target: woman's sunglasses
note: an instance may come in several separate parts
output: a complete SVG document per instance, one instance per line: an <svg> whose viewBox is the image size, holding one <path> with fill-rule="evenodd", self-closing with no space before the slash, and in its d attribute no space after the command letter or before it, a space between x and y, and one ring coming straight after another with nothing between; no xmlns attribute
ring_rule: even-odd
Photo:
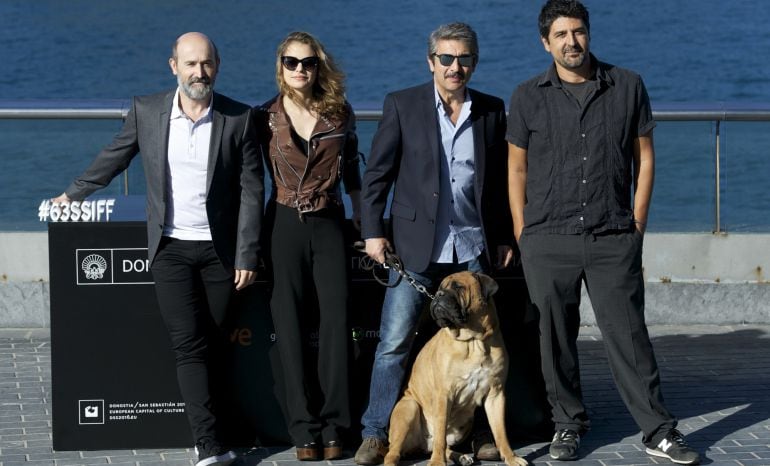
<svg viewBox="0 0 770 466"><path fill-rule="evenodd" d="M287 70L291 71L295 71L300 63L302 64L302 68L307 71L311 71L315 70L319 63L319 57L315 56L308 57L301 59L295 57L289 56L281 56L281 63Z"/></svg>

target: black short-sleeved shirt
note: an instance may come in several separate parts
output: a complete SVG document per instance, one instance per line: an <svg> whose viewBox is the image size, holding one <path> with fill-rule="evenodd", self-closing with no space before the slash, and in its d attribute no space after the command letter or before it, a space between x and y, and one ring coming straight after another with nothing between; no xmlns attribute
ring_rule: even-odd
<svg viewBox="0 0 770 466"><path fill-rule="evenodd" d="M575 97L564 88L553 65L544 73L519 85L511 97L506 139L510 143L527 150L527 178L524 214L524 231L563 234L597 233L610 230L627 230L634 220L631 202L634 142L637 137L647 135L655 126L646 89L639 74L597 60L591 55L595 75L585 105L581 106Z"/></svg>

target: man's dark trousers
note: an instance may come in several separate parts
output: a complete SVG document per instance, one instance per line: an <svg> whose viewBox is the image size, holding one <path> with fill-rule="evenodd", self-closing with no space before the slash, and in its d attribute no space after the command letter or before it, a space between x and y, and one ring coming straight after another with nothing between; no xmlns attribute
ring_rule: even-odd
<svg viewBox="0 0 770 466"><path fill-rule="evenodd" d="M224 321L234 288L234 273L223 266L215 252L212 241L194 241L174 239L164 236L152 266L155 289L161 315L168 330L175 356L178 383L195 439L217 439L211 381L217 376L211 372L221 364L211 364L222 349L223 337L219 327Z"/></svg>
<svg viewBox="0 0 770 466"><path fill-rule="evenodd" d="M579 311L581 282L585 282L606 349L609 364L617 387L628 409L643 433L645 445L656 444L677 422L664 406L658 369L644 319L644 286L641 263L643 235L635 230L631 231L613 231L596 234L565 235L561 234L524 233L519 241L524 273L531 299L539 312L542 369L556 430L570 429L582 434L589 428L589 422L582 398L576 342L580 323Z"/></svg>

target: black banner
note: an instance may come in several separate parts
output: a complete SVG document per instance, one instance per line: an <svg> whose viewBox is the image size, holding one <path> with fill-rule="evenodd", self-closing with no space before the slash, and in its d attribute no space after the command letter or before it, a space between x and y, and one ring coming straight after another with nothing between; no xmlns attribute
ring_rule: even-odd
<svg viewBox="0 0 770 466"><path fill-rule="evenodd" d="M53 406L53 445L55 450L86 450L191 447L193 442L176 381L176 370L169 340L157 307L146 249L145 222L120 222L112 223L49 223ZM290 439L283 421L281 369L274 345L276 339L269 310L269 270L262 269L257 283L237 294L223 330L224 351L216 394L221 401L219 412L229 443L242 446L290 444ZM509 432L512 438L545 437L552 432L540 373L537 324L527 310L526 288L519 268L515 267L495 277L501 285L496 300L511 362L507 387ZM371 272L365 270L370 259L350 249L351 296L351 404L354 421L360 419L367 398L374 352L378 341L380 311L385 288L373 280ZM415 351L436 331L431 319L425 318L421 324ZM314 353L314 321L309 321L307 334L309 357ZM355 443L361 427L355 424L349 442ZM356 238L350 227L350 242Z"/></svg>
<svg viewBox="0 0 770 466"><path fill-rule="evenodd" d="M78 450L135 448L191 447L191 435L177 385L175 365L165 328L157 309L151 275L147 269L146 230L143 222L126 223L49 223L49 234L53 407L53 446L55 450Z"/></svg>

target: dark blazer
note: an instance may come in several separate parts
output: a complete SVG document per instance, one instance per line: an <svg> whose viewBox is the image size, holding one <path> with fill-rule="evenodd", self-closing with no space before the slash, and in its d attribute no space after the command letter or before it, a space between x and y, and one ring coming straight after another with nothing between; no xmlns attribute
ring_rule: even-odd
<svg viewBox="0 0 770 466"><path fill-rule="evenodd" d="M391 237L394 248L408 270L422 273L429 265L436 231L435 226L438 210L440 175L440 147L434 85L431 81L422 85L388 94L384 100L382 120L374 137L362 184L362 234L364 238ZM487 256L491 263L498 245L512 245L512 225L507 194L507 144L505 140L506 120L504 104L501 99L470 89L472 103L471 116L475 153L475 169L474 188L476 208L481 218ZM393 193L390 215L392 236L387 234L383 219L391 186Z"/></svg>
<svg viewBox="0 0 770 466"><path fill-rule="evenodd" d="M264 197L263 168L251 115L250 107L214 92L212 130L209 153L207 181L206 207L214 248L219 258L226 267L247 270L256 270ZM166 208L167 161L170 112L175 91L145 96L135 97L121 131L110 144L101 151L89 167L64 192L74 200L79 200L108 185L113 178L126 169L135 155L141 153L147 187L147 204L148 254L150 261L154 260L163 231Z"/></svg>

